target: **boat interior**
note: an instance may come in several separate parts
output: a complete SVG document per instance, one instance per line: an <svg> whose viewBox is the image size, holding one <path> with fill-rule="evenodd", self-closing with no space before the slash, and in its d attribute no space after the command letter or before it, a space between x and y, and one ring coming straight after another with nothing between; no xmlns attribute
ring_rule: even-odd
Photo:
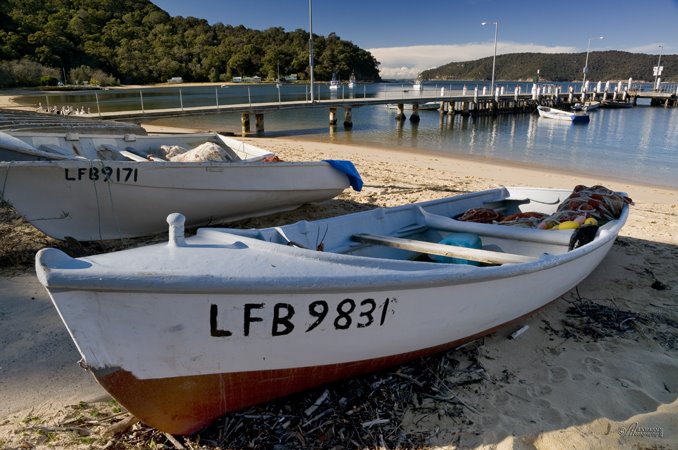
<svg viewBox="0 0 678 450"><path fill-rule="evenodd" d="M507 226L498 224L461 222L458 218L466 208L466 202L450 201L446 203L435 203L425 206L409 205L397 208L381 208L347 216L310 222L304 221L285 226L255 230L227 230L232 232L265 241L308 249L357 256L429 262L482 265L531 262L545 255L560 255L568 252L573 230L548 230ZM527 198L519 199L510 198L496 199L488 198L482 205L507 214L538 210L548 213L555 211L561 197L554 201L542 202ZM613 226L611 221L603 227L608 228ZM361 230L354 234L349 230Z"/></svg>
<svg viewBox="0 0 678 450"><path fill-rule="evenodd" d="M3 132L0 136L0 147L5 142L14 144L15 151L24 151L39 159L49 160L62 159L93 159L115 161L167 161L169 152L174 147L176 154L196 149L207 144L215 144L222 150L221 154L225 162L257 161L273 154L241 141L214 133L194 134L149 135L139 136L132 134L118 135L83 135L76 133L14 133L10 135Z"/></svg>

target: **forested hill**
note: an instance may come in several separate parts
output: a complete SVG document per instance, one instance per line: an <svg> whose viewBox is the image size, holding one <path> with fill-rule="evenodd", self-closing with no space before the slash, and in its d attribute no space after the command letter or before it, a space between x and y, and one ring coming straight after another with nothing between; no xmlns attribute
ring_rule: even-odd
<svg viewBox="0 0 678 450"><path fill-rule="evenodd" d="M183 77L184 81L230 81L233 76L260 76L264 79L275 79L279 67L281 76L296 75L302 80L308 75L308 32L300 29L289 32L280 27L262 31L218 23L211 26L206 20L192 17L173 17L147 0L0 0L0 85L7 83L9 61L35 69L35 63L55 69L59 79L63 73L82 67L106 72L126 84L162 82L172 77ZM359 80L379 80L378 62L370 53L333 34L314 37L314 73L318 80L329 80L334 70L344 80L354 71Z"/></svg>
<svg viewBox="0 0 678 450"><path fill-rule="evenodd" d="M534 80L539 69L541 80L560 81L581 80L586 57L586 53L564 53L556 54L534 53L517 53L513 54L498 55L496 59L495 78L499 80ZM588 74L586 78L593 81L604 80L625 80L631 77L635 80L654 80L653 67L657 65L658 55L639 54L617 51L589 52ZM492 72L492 57L471 61L451 63L422 72L422 78L429 79L490 80ZM662 55L661 64L664 68L662 75L664 81L678 81L678 55Z"/></svg>

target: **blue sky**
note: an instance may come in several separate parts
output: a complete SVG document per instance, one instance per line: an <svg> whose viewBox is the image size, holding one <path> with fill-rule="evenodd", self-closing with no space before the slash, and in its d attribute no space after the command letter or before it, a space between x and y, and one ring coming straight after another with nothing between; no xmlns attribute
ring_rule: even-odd
<svg viewBox="0 0 678 450"><path fill-rule="evenodd" d="M654 54L678 54L678 0L647 0L643 2L629 2L617 0L562 1L546 0L361 0L313 0L313 33L326 35L333 31L342 38L370 51L381 63L381 75L385 78L412 78L422 70L454 61L471 60L493 55L495 26L492 22L498 22L498 54L521 52L585 52L591 37L591 51L616 50ZM300 29L309 30L309 0L151 0L172 16L190 16L207 19L211 25L218 22L258 29L282 27L289 31ZM482 27L483 20L491 23Z"/></svg>

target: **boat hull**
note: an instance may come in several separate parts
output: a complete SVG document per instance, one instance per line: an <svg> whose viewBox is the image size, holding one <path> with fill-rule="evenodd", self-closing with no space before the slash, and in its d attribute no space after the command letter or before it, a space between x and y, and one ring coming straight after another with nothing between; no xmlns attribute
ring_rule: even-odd
<svg viewBox="0 0 678 450"><path fill-rule="evenodd" d="M611 108L617 109L630 108L634 107L632 103L626 101L622 101L604 100L603 102L602 100L600 107L604 108L613 109Z"/></svg>
<svg viewBox="0 0 678 450"><path fill-rule="evenodd" d="M0 162L0 182L2 198L9 203L29 222L44 233L58 239L69 237L82 241L116 239L149 235L165 231L167 214L178 211L189 217L188 225L201 225L217 223L294 209L305 203L327 200L341 193L349 184L348 178L325 162L291 163L224 163L210 162L202 163L136 162L71 159L55 161L13 162Z"/></svg>
<svg viewBox="0 0 678 450"><path fill-rule="evenodd" d="M575 286L598 265L612 244L612 240L595 251L568 263L521 275L467 282L431 281L438 286L385 290L360 290L300 292L284 295L253 291L247 294L126 292L51 290L50 294L86 363L102 386L133 414L149 425L172 434L191 434L224 414L333 381L381 369L448 348L493 330L537 310ZM324 310L328 315L319 326L312 327Z"/></svg>
<svg viewBox="0 0 678 450"><path fill-rule="evenodd" d="M310 367L270 370L149 379L139 379L128 371L122 370L93 371L93 375L101 386L144 423L171 434L187 435L195 433L225 414L337 381L376 372L455 347L495 331L491 329L462 339L419 351L355 362Z"/></svg>

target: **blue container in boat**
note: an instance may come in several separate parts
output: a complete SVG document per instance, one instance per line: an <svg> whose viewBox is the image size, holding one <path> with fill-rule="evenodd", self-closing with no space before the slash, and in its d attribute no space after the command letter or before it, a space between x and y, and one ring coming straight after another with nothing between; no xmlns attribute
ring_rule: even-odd
<svg viewBox="0 0 678 450"><path fill-rule="evenodd" d="M452 233L438 242L441 244L461 247L478 249L482 249L482 243L480 238L477 234L469 233ZM429 255L434 261L444 263L475 265L479 265L478 262L466 260L467 259L449 257L437 255Z"/></svg>

